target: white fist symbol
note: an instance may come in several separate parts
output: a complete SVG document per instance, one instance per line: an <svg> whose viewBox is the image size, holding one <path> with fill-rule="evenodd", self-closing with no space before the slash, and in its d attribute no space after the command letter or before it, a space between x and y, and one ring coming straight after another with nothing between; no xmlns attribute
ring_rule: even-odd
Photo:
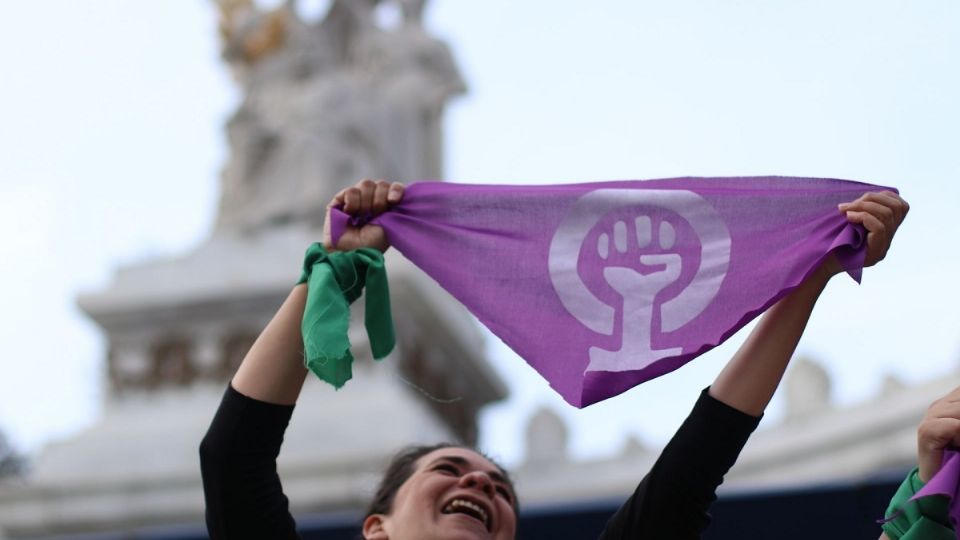
<svg viewBox="0 0 960 540"><path fill-rule="evenodd" d="M677 233L668 221L660 221L658 231L653 230L651 217L647 216L637 216L634 221L637 242L639 263L648 266L665 266L660 270L644 274L629 266L608 266L604 268L603 275L608 284L623 297L623 322L621 347L614 351L594 347L590 349L590 370L621 371L628 365L636 366L644 361L681 353L681 349L677 348L653 351L651 347L654 301L658 293L680 277L682 260L679 253L641 253L645 249L655 244L664 251L674 248ZM627 223L618 220L614 225L612 242L608 233L599 234L597 252L602 259L607 260L611 254L611 247L622 255L628 252Z"/></svg>

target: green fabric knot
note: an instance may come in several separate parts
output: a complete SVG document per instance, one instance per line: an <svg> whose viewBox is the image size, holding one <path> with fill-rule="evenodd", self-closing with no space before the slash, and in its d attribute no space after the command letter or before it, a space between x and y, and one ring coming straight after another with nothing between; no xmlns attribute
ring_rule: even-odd
<svg viewBox="0 0 960 540"><path fill-rule="evenodd" d="M940 496L924 497L911 502L910 500L925 484L918 478L918 469L914 469L905 479L891 500L886 514L887 519L882 526L883 530L891 540L957 540L948 516L948 501L946 497Z"/></svg>
<svg viewBox="0 0 960 540"><path fill-rule="evenodd" d="M382 252L372 248L362 248L347 252L327 253L321 244L315 242L307 250L299 283L307 283L307 298L301 328L304 344L305 366L318 377L339 389L352 377L352 357L348 335L350 316L349 305L357 299L366 287L365 312L365 325L374 358L378 360L388 355L395 345L395 339L386 272Z"/></svg>

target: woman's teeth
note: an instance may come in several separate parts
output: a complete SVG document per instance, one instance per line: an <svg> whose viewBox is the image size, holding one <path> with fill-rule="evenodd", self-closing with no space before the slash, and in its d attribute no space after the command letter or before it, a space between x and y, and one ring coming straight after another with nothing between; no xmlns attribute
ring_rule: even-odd
<svg viewBox="0 0 960 540"><path fill-rule="evenodd" d="M464 513L480 520L485 526L489 526L487 512L481 507L469 501L461 499L453 499L442 511L447 514L457 512Z"/></svg>

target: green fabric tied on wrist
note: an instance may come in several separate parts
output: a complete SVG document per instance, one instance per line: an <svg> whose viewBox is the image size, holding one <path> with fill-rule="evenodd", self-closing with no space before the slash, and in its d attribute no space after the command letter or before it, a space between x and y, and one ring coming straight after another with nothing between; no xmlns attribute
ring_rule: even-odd
<svg viewBox="0 0 960 540"><path fill-rule="evenodd" d="M948 501L946 497L938 496L923 497L911 502L910 500L925 484L918 478L918 469L914 469L905 479L891 500L886 513L887 521L882 524L883 530L891 540L956 540L956 536L950 523L948 513Z"/></svg>
<svg viewBox="0 0 960 540"><path fill-rule="evenodd" d="M352 357L348 335L350 316L349 305L358 299L366 286L365 309L365 323L373 357L378 360L388 355L396 344L390 306L389 290L382 252L372 248L362 248L347 252L327 253L321 244L315 242L306 251L302 274L298 282L307 284L307 298L301 328L304 344L305 366L318 377L339 389L352 377Z"/></svg>

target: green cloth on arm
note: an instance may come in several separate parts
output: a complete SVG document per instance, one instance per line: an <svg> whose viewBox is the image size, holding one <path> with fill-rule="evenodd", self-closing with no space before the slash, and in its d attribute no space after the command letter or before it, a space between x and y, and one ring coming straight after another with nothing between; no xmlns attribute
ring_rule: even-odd
<svg viewBox="0 0 960 540"><path fill-rule="evenodd" d="M349 305L358 298L366 286L365 311L365 323L374 359L380 360L391 352L395 344L395 339L384 259L381 252L372 248L362 248L347 252L327 253L321 244L315 243L306 250L302 274L297 284L307 283L307 298L301 328L304 344L305 366L318 377L339 389L352 377L352 358L348 336L350 316Z"/></svg>
<svg viewBox="0 0 960 540"><path fill-rule="evenodd" d="M911 502L908 500L925 485L918 477L918 470L914 469L905 479L891 500L886 513L887 521L882 524L883 530L891 540L955 540L956 537L948 517L948 501L946 497L940 496L923 497Z"/></svg>

